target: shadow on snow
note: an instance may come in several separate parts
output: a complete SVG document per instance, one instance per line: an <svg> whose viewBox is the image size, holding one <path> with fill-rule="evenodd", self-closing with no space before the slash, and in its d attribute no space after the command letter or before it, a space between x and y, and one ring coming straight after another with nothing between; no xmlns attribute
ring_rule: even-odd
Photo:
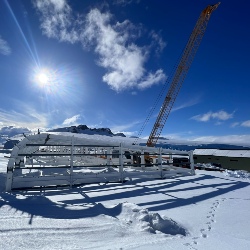
<svg viewBox="0 0 250 250"><path fill-rule="evenodd" d="M144 179L129 181L123 184L119 183L99 184L82 186L71 189L63 190L21 191L9 193L0 193L0 207L7 205L14 209L27 213L31 216L31 222L33 216L41 216L46 218L67 219L72 219L94 217L102 214L114 217L119 216L123 207L119 204L111 208L107 208L100 203L113 200L115 204L122 202L126 202L126 199L139 197L150 195L160 194L166 195L166 199L154 200L151 197L149 202L139 203L136 204L145 206L148 210L153 211L165 210L197 203L248 186L249 182L238 181L234 181L224 178L220 178L207 174L184 179L183 178L162 180L154 180ZM194 196L186 198L177 198L171 193L180 192L185 192L193 190L199 190L204 188L209 189L204 193ZM49 198L55 195L72 195L77 194L79 199L60 200L60 202L54 202ZM220 179L229 183L207 184L201 184L200 181L215 180L219 183ZM193 184L187 188L179 186L186 184ZM189 192L185 197L188 196Z"/></svg>

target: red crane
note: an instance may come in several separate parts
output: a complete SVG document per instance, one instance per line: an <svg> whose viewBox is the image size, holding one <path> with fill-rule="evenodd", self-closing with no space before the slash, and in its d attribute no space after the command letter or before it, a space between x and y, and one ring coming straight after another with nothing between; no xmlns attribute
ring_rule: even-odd
<svg viewBox="0 0 250 250"><path fill-rule="evenodd" d="M171 79L171 83L166 96L155 123L147 142L147 146L154 147L160 135L172 108L178 94L186 76L199 46L207 27L207 25L213 11L216 10L220 2L216 4L207 6L201 13L188 41L181 58L173 76Z"/></svg>

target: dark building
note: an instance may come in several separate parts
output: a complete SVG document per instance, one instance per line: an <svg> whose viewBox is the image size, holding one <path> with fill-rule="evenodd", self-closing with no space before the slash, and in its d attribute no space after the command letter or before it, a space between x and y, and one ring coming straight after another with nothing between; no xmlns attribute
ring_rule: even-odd
<svg viewBox="0 0 250 250"><path fill-rule="evenodd" d="M250 150L231 150L211 149L195 149L193 153L194 157L194 163L214 163L214 165L219 164L220 164L222 168L236 170L243 170L250 171Z"/></svg>

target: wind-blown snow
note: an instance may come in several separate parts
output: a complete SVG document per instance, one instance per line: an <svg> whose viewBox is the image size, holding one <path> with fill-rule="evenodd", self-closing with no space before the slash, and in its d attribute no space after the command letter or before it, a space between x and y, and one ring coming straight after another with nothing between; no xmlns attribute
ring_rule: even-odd
<svg viewBox="0 0 250 250"><path fill-rule="evenodd" d="M152 213L147 210L148 209L143 209L136 205L131 203L121 203L116 206L116 209L118 206L121 211L121 212L117 217L120 221L124 222L131 227L132 227L135 232L142 231L144 231L152 233L160 233L160 232L165 234L176 235L178 234L186 236L187 232L186 230L171 219L166 219L168 218L163 219L158 213Z"/></svg>
<svg viewBox="0 0 250 250"><path fill-rule="evenodd" d="M225 170L224 175L227 176L238 178L249 180L250 180L250 173L246 171L238 170L235 171L231 170Z"/></svg>

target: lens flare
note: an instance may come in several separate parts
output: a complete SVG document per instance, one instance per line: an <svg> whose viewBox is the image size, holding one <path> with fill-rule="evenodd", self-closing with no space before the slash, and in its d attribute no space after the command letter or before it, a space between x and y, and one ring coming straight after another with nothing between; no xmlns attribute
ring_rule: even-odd
<svg viewBox="0 0 250 250"><path fill-rule="evenodd" d="M35 50L35 54L32 49L32 48L29 43L27 38L21 26L12 9L7 0L4 1L14 21L19 31L24 42L30 57L32 58L34 63L37 65L39 65L39 62L38 57L36 53L36 49L33 50Z"/></svg>
<svg viewBox="0 0 250 250"><path fill-rule="evenodd" d="M62 80L59 74L55 71L51 69L45 68L37 68L34 73L33 80L34 83L45 92L49 94L52 94L59 91L59 87L63 85L62 82Z"/></svg>
<svg viewBox="0 0 250 250"><path fill-rule="evenodd" d="M43 107L47 106L49 110L59 110L63 107L69 107L79 108L78 104L80 103L88 97L87 85L85 80L82 76L82 72L71 65L67 65L63 64L57 65L53 64L50 62L45 62L42 67L35 67L32 65L30 65L30 70L27 71L29 79L30 87L30 91L32 91L37 98L37 102L38 101L42 103Z"/></svg>
<svg viewBox="0 0 250 250"><path fill-rule="evenodd" d="M39 75L38 73L37 79L39 83L40 84L44 85L49 83L49 78L47 74L45 73L40 73Z"/></svg>

